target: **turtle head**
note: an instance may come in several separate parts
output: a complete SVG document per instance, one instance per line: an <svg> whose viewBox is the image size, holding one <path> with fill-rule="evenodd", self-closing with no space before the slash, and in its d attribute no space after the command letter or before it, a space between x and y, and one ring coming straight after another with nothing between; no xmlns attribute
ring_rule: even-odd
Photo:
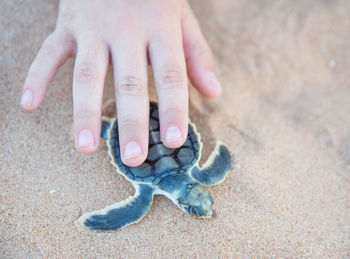
<svg viewBox="0 0 350 259"><path fill-rule="evenodd" d="M187 213L193 216L206 218L210 218L212 215L212 211L213 199L206 189L201 186L200 184L196 183L192 183L185 185L185 190L180 193L177 200L180 207L182 209Z"/></svg>

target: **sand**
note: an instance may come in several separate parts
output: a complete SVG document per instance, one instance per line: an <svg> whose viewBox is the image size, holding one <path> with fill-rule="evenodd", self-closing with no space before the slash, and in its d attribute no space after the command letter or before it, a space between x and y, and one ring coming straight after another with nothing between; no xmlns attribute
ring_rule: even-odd
<svg viewBox="0 0 350 259"><path fill-rule="evenodd" d="M152 209L140 223L126 228L118 232L97 234L85 231L76 224L81 214L121 200L132 194L134 188L121 176L116 174L107 156L106 146L103 142L98 151L89 157L75 151L72 133L72 101L71 89L74 60L70 60L62 67L53 81L44 103L40 109L31 113L22 111L19 105L22 85L28 68L43 40L54 28L58 5L49 1L15 1L0 2L0 123L0 258L7 258L226 258L238 256L311 257L350 257L350 32L350 1L272 1L192 0L192 4L217 60L217 73L224 87L224 95L217 101L206 100L191 88L190 116L203 135L205 161L218 139L225 141L237 159L234 168L224 183L215 187L208 188L215 200L214 208L218 216L212 219L198 220L185 214L164 197L156 197ZM105 101L113 94L112 76L110 72L106 82Z"/></svg>

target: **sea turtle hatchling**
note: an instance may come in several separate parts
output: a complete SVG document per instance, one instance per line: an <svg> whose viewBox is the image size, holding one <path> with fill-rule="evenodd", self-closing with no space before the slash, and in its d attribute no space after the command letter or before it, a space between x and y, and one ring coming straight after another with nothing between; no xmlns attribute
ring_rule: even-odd
<svg viewBox="0 0 350 259"><path fill-rule="evenodd" d="M80 225L90 230L97 231L104 231L117 230L139 221L144 217L151 207L154 195L164 195L170 199L180 208L185 212L193 216L204 218L212 216L212 211L213 199L203 186L209 186L216 185L222 182L230 170L231 166L231 155L223 143L218 142L214 150L202 167L199 167L198 163L200 159L202 147L200 136L193 123L189 123L188 136L183 146L179 148L171 149L164 146L160 139L160 133L158 111L157 104L151 103L150 108L149 143L149 151L148 156L145 162L139 166L135 167L129 167L123 164L120 155L117 120L114 118L103 117L102 122L101 137L107 140L108 152L113 164L116 168L118 173L122 175L133 184L136 191L134 195L125 200L107 207L101 210L92 211L81 216L78 221Z"/></svg>

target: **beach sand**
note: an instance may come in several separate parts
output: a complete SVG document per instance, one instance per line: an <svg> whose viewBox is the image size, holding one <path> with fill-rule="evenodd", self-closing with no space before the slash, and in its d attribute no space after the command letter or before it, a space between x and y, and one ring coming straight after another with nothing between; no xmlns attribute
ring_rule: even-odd
<svg viewBox="0 0 350 259"><path fill-rule="evenodd" d="M22 87L27 71L43 40L54 29L58 5L53 1L16 1L0 2L0 147L0 258L228 258L237 256L312 257L350 257L350 5L350 1L272 1L194 0L190 2L215 55L217 72L224 88L224 94L220 99L212 101L204 99L191 86L190 99L190 117L201 133L204 146L202 162L206 160L218 140L225 142L236 158L233 170L222 184L208 189L214 198L216 217L211 219L196 219L184 213L164 197L157 196L150 211L142 221L117 232L109 233L91 233L77 225L77 220L82 214L119 201L133 194L133 188L110 164L104 140L95 154L89 156L81 154L75 150L72 132L72 75L74 60L70 59L60 70L53 81L41 108L33 112L24 112L19 105ZM104 102L113 102L113 80L110 68L106 83ZM152 101L155 97L152 81L150 83ZM115 113L108 106L103 113Z"/></svg>

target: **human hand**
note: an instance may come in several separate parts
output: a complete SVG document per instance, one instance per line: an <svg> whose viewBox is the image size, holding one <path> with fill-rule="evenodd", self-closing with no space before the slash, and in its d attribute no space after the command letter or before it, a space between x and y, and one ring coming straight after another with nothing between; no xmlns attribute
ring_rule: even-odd
<svg viewBox="0 0 350 259"><path fill-rule="evenodd" d="M211 51L201 32L197 22L186 0L128 0L79 0L73 1L61 0L56 28L44 42L30 68L25 82L21 105L26 110L36 110L42 102L49 85L59 68L69 56L76 56L73 80L73 97L75 146L81 153L92 153L99 147L103 88L109 61L113 64L119 133L123 162L131 167L139 165L147 158L148 148L148 135L149 103L147 85L147 62L151 63L158 99L161 137L165 146L172 148L180 147L187 138L188 118L188 95L187 74L195 87L204 95L210 98L218 97L221 93L221 87L213 71L213 59Z"/></svg>

